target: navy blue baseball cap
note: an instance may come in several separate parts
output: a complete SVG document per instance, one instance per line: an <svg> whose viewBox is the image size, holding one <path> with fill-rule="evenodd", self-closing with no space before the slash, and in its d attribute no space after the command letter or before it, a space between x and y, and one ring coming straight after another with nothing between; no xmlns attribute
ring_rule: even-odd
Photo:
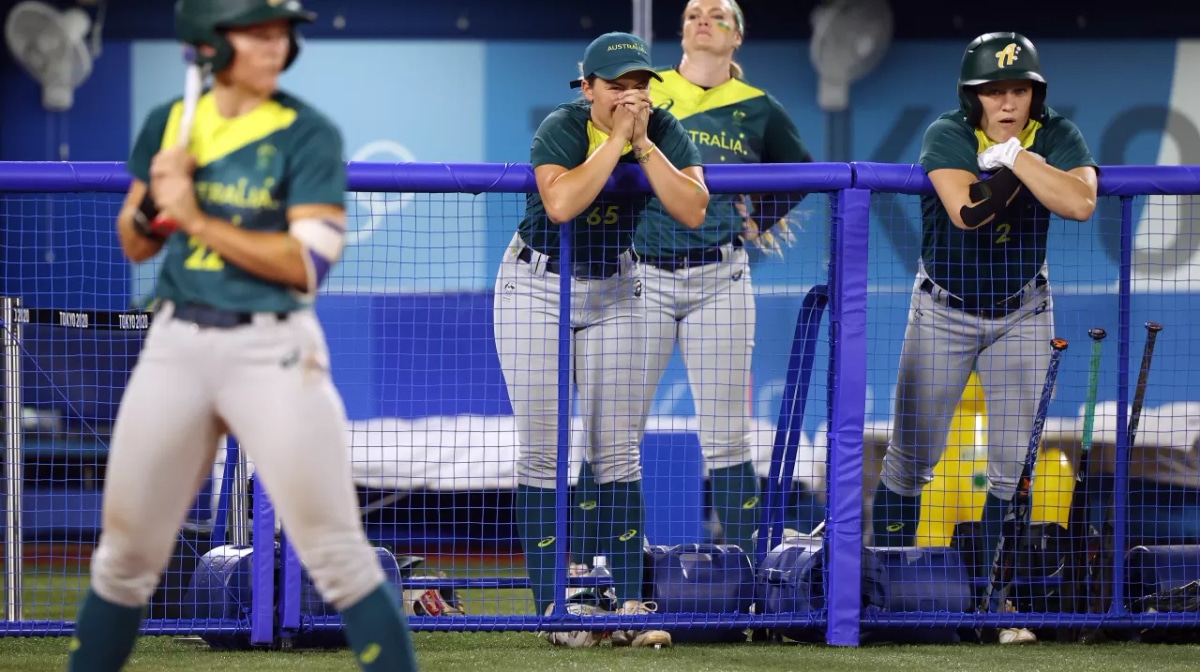
<svg viewBox="0 0 1200 672"><path fill-rule="evenodd" d="M584 79L593 75L602 79L612 81L633 72L644 71L660 81L663 79L655 72L650 60L650 51L648 45L640 38L630 33L618 32L609 32L595 39L585 50L582 65L582 74ZM581 87L581 79L575 79L569 84L573 88Z"/></svg>

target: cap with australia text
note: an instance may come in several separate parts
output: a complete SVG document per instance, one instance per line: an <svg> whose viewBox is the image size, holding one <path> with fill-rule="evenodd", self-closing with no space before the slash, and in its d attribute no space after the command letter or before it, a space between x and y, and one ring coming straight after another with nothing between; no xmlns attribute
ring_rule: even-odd
<svg viewBox="0 0 1200 672"><path fill-rule="evenodd" d="M585 50L582 65L583 80L593 75L605 80L614 80L633 72L645 71L661 82L661 77L655 72L650 60L649 47L642 39L630 33L618 32L609 32L595 39ZM581 79L571 81L571 88L581 87Z"/></svg>

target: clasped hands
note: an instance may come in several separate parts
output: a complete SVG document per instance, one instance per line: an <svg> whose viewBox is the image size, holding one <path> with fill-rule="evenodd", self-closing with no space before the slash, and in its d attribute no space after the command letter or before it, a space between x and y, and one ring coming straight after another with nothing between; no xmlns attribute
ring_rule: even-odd
<svg viewBox="0 0 1200 672"><path fill-rule="evenodd" d="M619 140L623 139L635 148L644 151L649 144L648 135L648 122L653 108L648 92L640 89L631 89L621 92L618 97L617 105L613 113L612 137Z"/></svg>

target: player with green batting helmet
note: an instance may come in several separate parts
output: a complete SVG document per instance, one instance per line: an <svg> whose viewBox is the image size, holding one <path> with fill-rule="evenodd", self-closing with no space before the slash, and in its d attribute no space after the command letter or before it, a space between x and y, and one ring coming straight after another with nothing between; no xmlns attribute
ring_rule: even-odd
<svg viewBox="0 0 1200 672"><path fill-rule="evenodd" d="M974 88L982 84L1008 80L1031 80L1033 91L1031 109L1031 119L1041 122L1045 114L1047 83L1042 73L1037 49L1029 39L1018 33L1010 32L994 32L981 35L971 42L966 49L962 60L958 85L960 104L968 116L968 122L973 126L978 124L982 115L982 108Z"/></svg>
<svg viewBox="0 0 1200 672"><path fill-rule="evenodd" d="M141 264L157 257L156 311L141 354L126 384L110 438L100 536L90 562L88 589L74 623L67 672L116 672L124 668L139 636L145 610L167 565L177 532L228 434L236 437L251 457L315 591L339 615L357 668L364 672L411 672L417 664L404 610L362 526L351 468L344 403L335 385L324 330L312 304L343 253L346 224L346 170L342 132L322 111L278 87L279 76L296 52L296 23L312 20L296 0L181 0L176 6L180 39L192 45L204 68L216 71L209 88L200 93L191 65L185 94L152 107L141 122L126 164L131 180L115 228L128 261ZM172 227L136 225L147 201Z"/></svg>
<svg viewBox="0 0 1200 672"><path fill-rule="evenodd" d="M215 49L215 53L207 55L196 52L195 62L215 73L221 71L232 62L234 52L233 47L223 33L229 28L249 26L273 20L286 19L293 24L290 49L284 68L290 67L298 55L300 44L295 25L301 23L312 23L316 15L303 9L299 0L178 0L175 12L177 40L196 47L206 45Z"/></svg>
<svg viewBox="0 0 1200 672"><path fill-rule="evenodd" d="M892 429L872 510L874 546L914 546L922 514L921 497L946 449L951 420L972 372L977 374L984 391L988 418L986 493L979 519L976 558L967 568L978 578L988 577L1024 468L1025 457L1039 419L1040 396L1051 359L1055 325L1048 256L1052 216L1081 222L1092 218L1097 198L1097 165L1077 125L1046 104L1046 84L1037 50L1029 39L1014 32L990 32L973 39L964 51L958 83L958 106L939 115L926 130L918 160L934 189L921 197L922 244L897 374ZM997 635L1002 644L1036 641L1036 634L1025 628L1003 628ZM988 609L1010 610L1013 606L988 599Z"/></svg>

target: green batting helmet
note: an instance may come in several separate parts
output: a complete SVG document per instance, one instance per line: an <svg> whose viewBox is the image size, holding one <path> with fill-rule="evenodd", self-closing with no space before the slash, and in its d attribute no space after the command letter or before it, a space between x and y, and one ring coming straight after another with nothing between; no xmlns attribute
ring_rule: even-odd
<svg viewBox="0 0 1200 672"><path fill-rule="evenodd" d="M970 123L974 126L980 122L982 115L982 107L973 87L989 82L1026 79L1033 81L1033 95L1030 115L1032 119L1040 121L1045 116L1046 81L1041 72L1040 60L1036 48L1029 39L1016 32L993 32L976 37L967 47L962 60L958 84L960 104Z"/></svg>
<svg viewBox="0 0 1200 672"><path fill-rule="evenodd" d="M300 45L295 25L299 23L309 23L315 20L315 14L304 10L299 0L178 0L175 9L176 34L179 41L197 47L205 45L215 48L215 54L208 56L196 52L195 63L209 67L213 73L219 72L229 65L233 58L234 52L232 45L224 35L225 30L280 19L288 20L292 25L291 44L284 68L291 66L298 54Z"/></svg>

